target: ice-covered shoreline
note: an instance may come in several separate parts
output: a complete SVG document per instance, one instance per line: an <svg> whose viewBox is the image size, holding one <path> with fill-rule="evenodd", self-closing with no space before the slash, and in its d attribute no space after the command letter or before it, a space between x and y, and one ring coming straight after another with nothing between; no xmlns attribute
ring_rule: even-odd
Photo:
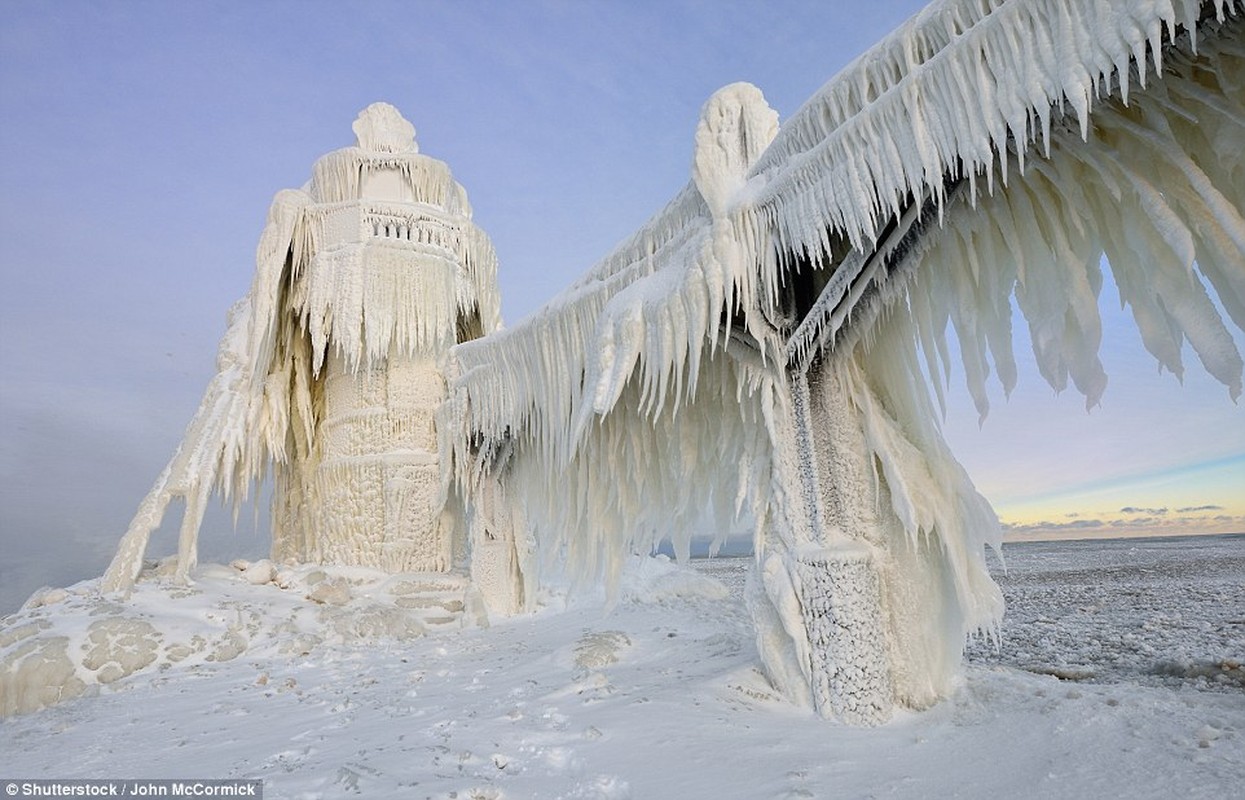
<svg viewBox="0 0 1245 800"><path fill-rule="evenodd" d="M489 798L818 797L1222 797L1245 778L1245 691L1189 675L1172 683L1141 673L1059 677L1010 662L1014 646L1042 647L1047 665L1112 650L1083 648L1089 620L1143 628L1155 650L1173 642L1198 661L1213 657L1213 638L1193 615L1245 580L1245 536L1125 543L1037 543L1005 548L1010 573L1002 580L1014 615L995 663L971 649L963 678L950 699L926 713L904 715L880 729L857 729L831 724L777 697L756 668L758 657L740 591L747 558L695 561L695 572L669 564L629 577L620 602L607 612L601 597L549 595L542 611L481 629L451 630L412 639L331 644L305 653L269 648L233 658L135 675L92 696L0 722L0 774L30 776L261 777L268 798L343 797ZM1070 589L1085 574L1120 605L1103 604L1096 616L1062 608L1080 595ZM1115 591L1105 576L1132 560L1124 574L1153 585Z"/></svg>
<svg viewBox="0 0 1245 800"><path fill-rule="evenodd" d="M1242 576L1245 572L1245 533L1217 536L1154 537L1095 541L1044 541L1010 545L1003 550L1007 571L995 562L991 567L1008 603L998 648L984 642L971 644L966 654L969 663L1006 665L1080 682L1120 683L1204 689L1238 693L1245 689L1245 609L1241 602Z"/></svg>
<svg viewBox="0 0 1245 800"><path fill-rule="evenodd" d="M991 554L991 574L1004 591L1007 607L998 642L983 638L969 643L964 656L968 665L1005 666L1076 682L1121 683L1238 692L1245 688L1245 609L1239 599L1245 568L1245 533L1079 539L1049 539L1009 542L1003 547L1003 563ZM692 563L741 594L747 556L696 560Z"/></svg>

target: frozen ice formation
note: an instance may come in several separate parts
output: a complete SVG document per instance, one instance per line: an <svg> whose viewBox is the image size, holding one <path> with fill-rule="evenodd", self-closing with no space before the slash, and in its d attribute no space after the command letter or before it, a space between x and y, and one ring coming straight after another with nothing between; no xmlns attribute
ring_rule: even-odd
<svg viewBox="0 0 1245 800"><path fill-rule="evenodd" d="M843 721L875 725L901 707L926 708L949 691L966 636L996 629L1002 597L984 567L984 547L999 544L999 522L940 436L939 410L951 369L950 327L978 412L987 413L985 383L993 371L1008 392L1014 383L1011 298L1027 320L1043 377L1057 390L1071 382L1092 407L1105 389L1097 300L1106 264L1159 365L1180 374L1185 342L1235 399L1241 391L1242 362L1226 325L1245 327L1245 42L1239 5L1229 2L952 2L932 5L841 72L780 127L754 87L731 85L709 99L697 130L691 183L648 223L548 305L516 327L452 349L449 396L437 419L461 489L521 498L523 578L565 561L585 581L615 585L622 561L668 537L682 555L707 511L724 533L737 518L753 526L757 565L748 595L767 676L787 696Z"/></svg>
<svg viewBox="0 0 1245 800"><path fill-rule="evenodd" d="M393 572L446 572L465 563L467 527L460 506L444 496L433 416L446 391L441 365L451 344L495 330L500 325L494 252L488 238L473 224L466 194L443 163L417 153L413 127L391 106L379 102L364 110L354 124L358 145L330 153L316 162L308 187L277 194L258 248L256 273L250 294L233 309L214 378L179 450L142 505L103 581L105 591L127 591L138 573L147 540L173 496L187 502L176 575L185 582L195 564L195 536L210 492L241 499L270 467L274 474L273 557L279 561L305 561L374 567Z"/></svg>
<svg viewBox="0 0 1245 800"><path fill-rule="evenodd" d="M214 378L179 450L142 505L102 583L109 593L132 589L151 532L174 496L188 504L174 574L189 581L203 505L214 490L237 499L271 467L275 478L273 562L313 562L444 577L500 615L523 609L552 569L619 593L622 564L668 538L682 557L707 514L723 534L740 521L753 527L756 559L747 597L768 679L789 698L850 724L881 724L899 708L926 708L950 691L966 636L998 626L1003 598L984 566L984 547L999 544L999 523L941 437L938 414L951 368L950 327L971 392L984 417L989 374L1013 388L1012 296L1027 323L1043 377L1058 390L1070 381L1092 406L1106 388L1097 304L1105 263L1159 365L1180 374L1185 342L1234 398L1241 392L1242 362L1227 326L1245 324L1245 24L1236 2L948 1L935 3L839 73L781 126L755 86L728 85L707 101L697 128L690 183L642 228L523 324L500 331L493 252L444 164L416 153L413 128L384 103L368 107L354 126L359 144L321 158L306 189L279 193L260 244L253 290L232 312ZM32 630L18 672L25 692L45 692L32 673L69 684L58 638ZM150 637L126 621L98 632L121 648L115 670L151 657ZM322 582L308 597L323 608L351 609L349 586Z"/></svg>

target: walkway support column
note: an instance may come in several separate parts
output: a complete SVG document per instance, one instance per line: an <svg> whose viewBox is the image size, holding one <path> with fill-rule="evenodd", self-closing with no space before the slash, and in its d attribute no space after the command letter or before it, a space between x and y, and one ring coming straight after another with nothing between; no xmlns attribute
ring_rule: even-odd
<svg viewBox="0 0 1245 800"><path fill-rule="evenodd" d="M775 513L761 533L765 549L749 600L760 635L772 643L786 639L782 648L760 648L772 654L765 665L776 685L792 697L809 701L821 716L856 725L877 725L890 719L894 704L888 633L875 551L861 531L873 524L876 495L866 474L869 467L864 447L846 449L847 429L859 422L851 418L843 401L826 390L819 365L809 372L788 372L771 414L770 431L774 446Z"/></svg>

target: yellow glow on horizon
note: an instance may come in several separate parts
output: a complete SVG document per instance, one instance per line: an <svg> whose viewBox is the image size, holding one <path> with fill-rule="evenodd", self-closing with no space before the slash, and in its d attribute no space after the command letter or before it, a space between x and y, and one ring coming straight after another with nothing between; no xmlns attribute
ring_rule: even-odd
<svg viewBox="0 0 1245 800"><path fill-rule="evenodd" d="M996 509L1011 538L1206 533L1245 532L1245 455L1219 462L1078 488L1073 490L997 503Z"/></svg>

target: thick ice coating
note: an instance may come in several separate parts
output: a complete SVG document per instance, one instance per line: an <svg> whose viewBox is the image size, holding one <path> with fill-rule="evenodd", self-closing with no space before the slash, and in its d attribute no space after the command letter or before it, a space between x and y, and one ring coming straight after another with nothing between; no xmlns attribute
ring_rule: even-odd
<svg viewBox="0 0 1245 800"><path fill-rule="evenodd" d="M186 580L195 560L195 537L209 493L238 497L272 465L275 474L274 557L421 572L469 571L497 612L521 608L550 568L616 587L623 562L669 538L680 555L708 516L722 534L741 523L753 528L757 562L748 597L768 678L791 699L853 724L882 723L899 707L925 708L949 691L966 635L996 626L1003 602L984 565L984 547L999 544L999 523L941 437L939 407L951 369L950 327L970 390L983 417L990 373L1009 391L1015 380L1011 331L1014 296L1045 379L1058 390L1070 381L1092 406L1106 389L1097 302L1107 264L1150 352L1178 375L1186 342L1234 399L1241 392L1242 362L1227 325L1245 328L1245 25L1234 1L949 0L932 5L833 79L782 127L756 87L733 83L708 100L696 131L690 183L647 224L527 321L500 332L493 251L445 164L415 153L413 129L389 105L370 106L355 125L359 145L321 158L306 189L278 194L261 241L252 293L233 310L214 379L181 447L141 507L102 585L113 592L133 585L149 536L173 496L187 500L176 574Z"/></svg>
<svg viewBox="0 0 1245 800"><path fill-rule="evenodd" d="M716 514L723 532L735 514L754 526L758 566L751 597L760 650L774 684L830 715L865 723L885 720L894 706L924 707L948 691L965 635L995 626L1002 602L984 567L983 546L999 542L998 521L940 437L938 403L951 370L948 326L957 337L966 379L984 417L990 372L1012 389L1011 297L1028 322L1042 374L1058 390L1070 381L1092 406L1106 387L1096 298L1108 263L1152 353L1177 374L1185 341L1235 398L1241 390L1241 359L1209 290L1237 326L1245 326L1245 127L1245 54L1239 10L1234 3L1098 3L1040 0L1023 3L937 2L836 76L777 132L757 90L730 86L707 102L697 133L691 184L648 224L538 313L510 331L453 349L457 372L440 422L465 489L494 482L520 501L533 544L524 572L565 561L584 578L614 579L624 557L669 536L682 553L705 511ZM831 633L838 618L884 634L885 647Z"/></svg>
<svg viewBox="0 0 1245 800"><path fill-rule="evenodd" d="M463 558L465 526L461 513L446 513L433 417L446 392L440 364L452 344L496 330L500 324L495 253L487 237L473 223L465 192L444 163L417 153L413 126L387 103L366 108L353 125L359 143L320 158L305 189L281 191L274 199L258 249L256 275L250 292L231 312L214 379L177 453L143 502L103 582L105 591L126 591L138 574L146 542L174 496L187 501L176 573L184 581L195 564L195 538L210 493L241 499L271 466L274 474L273 553L279 559L377 567L392 572L445 572Z"/></svg>

